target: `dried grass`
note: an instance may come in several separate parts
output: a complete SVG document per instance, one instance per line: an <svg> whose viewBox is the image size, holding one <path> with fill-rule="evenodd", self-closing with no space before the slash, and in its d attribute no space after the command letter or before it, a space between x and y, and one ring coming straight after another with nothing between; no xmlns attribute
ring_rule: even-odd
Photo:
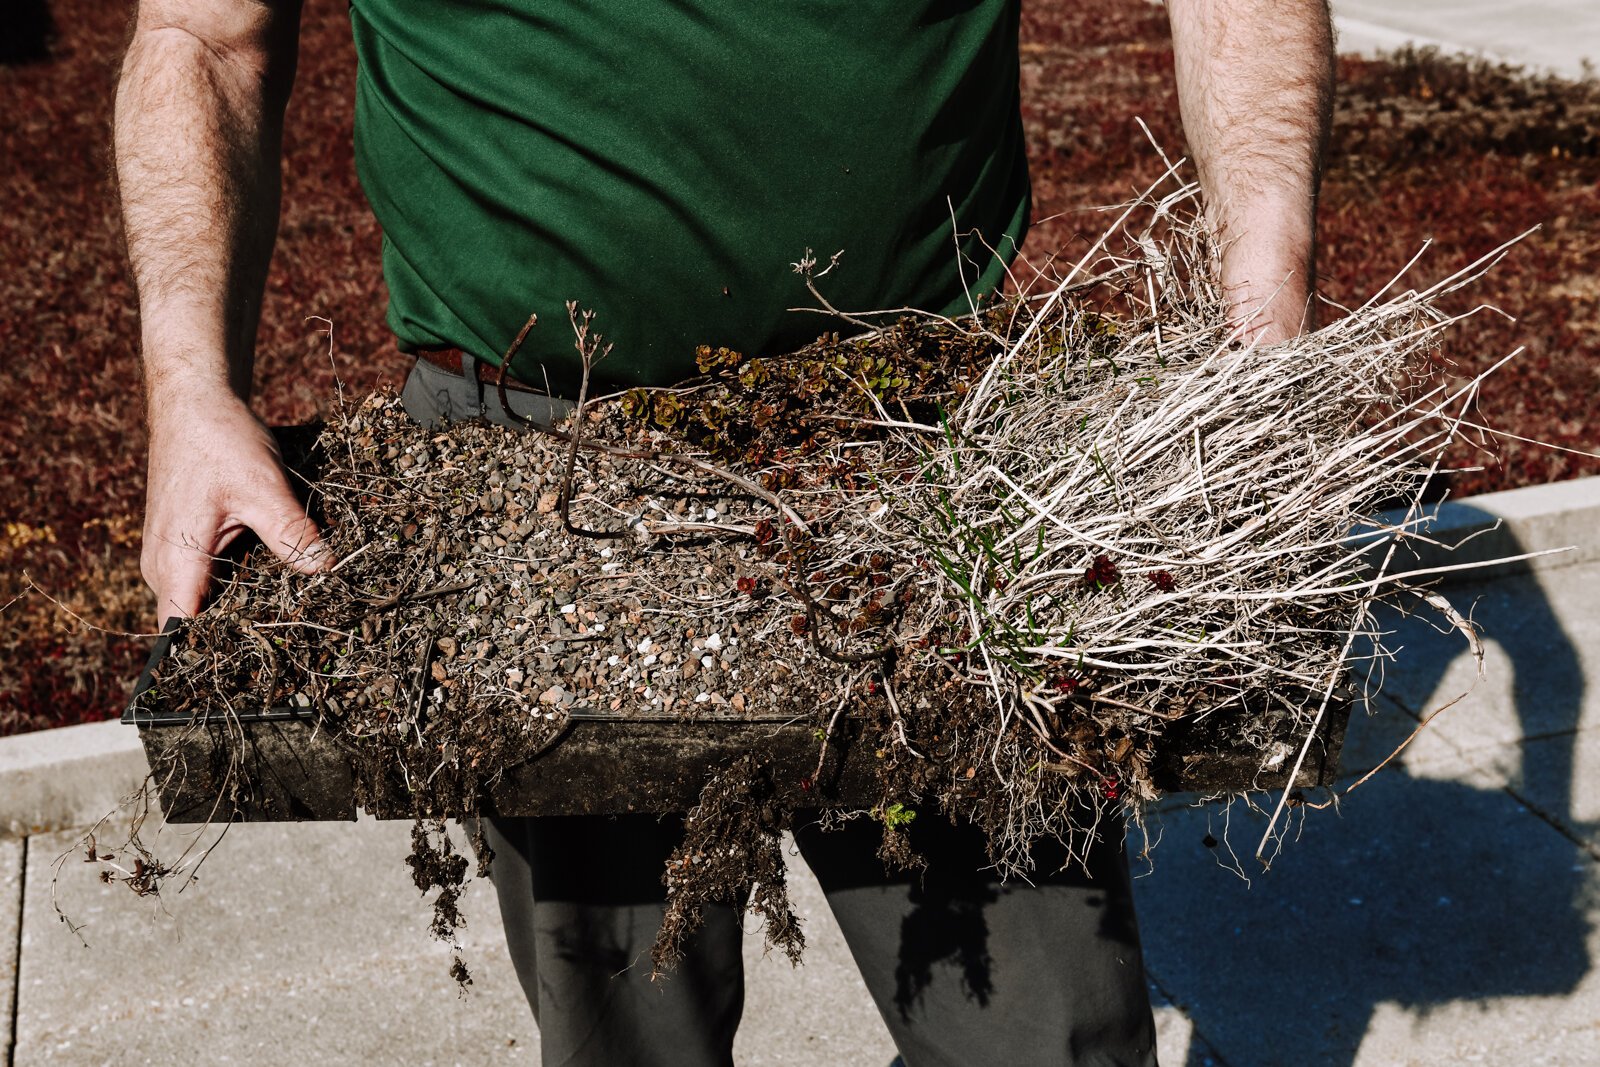
<svg viewBox="0 0 1600 1067"><path fill-rule="evenodd" d="M1418 495L1456 437L1486 372L1455 384L1419 384L1445 330L1462 319L1439 306L1494 265L1504 247L1426 289L1381 294L1322 330L1273 347L1242 344L1212 283L1215 248L1194 217L1195 190L1169 176L1134 203L1064 278L1032 280L996 340L1004 346L978 382L938 424L908 425L880 409L881 440L849 443L817 461L824 469L845 460L878 472L870 491L837 495L817 515L819 573L844 573L868 558L921 562L894 633L895 671L884 675L894 741L913 764L940 715L910 705L941 674L986 697L988 717L966 751L984 758L993 774L978 801L936 788L905 791L980 814L1001 869L1026 874L1028 845L1038 837L1081 838L1082 812L1127 795L1155 799L1146 764L1174 720L1288 714L1303 737L1326 712L1360 635L1377 641L1370 610L1377 599L1415 599L1423 573L1387 574L1397 538L1419 533ZM1351 530L1395 500L1414 504L1406 521L1352 542ZM1263 770L1305 758L1259 730ZM1090 294L1124 310L1109 318Z"/></svg>

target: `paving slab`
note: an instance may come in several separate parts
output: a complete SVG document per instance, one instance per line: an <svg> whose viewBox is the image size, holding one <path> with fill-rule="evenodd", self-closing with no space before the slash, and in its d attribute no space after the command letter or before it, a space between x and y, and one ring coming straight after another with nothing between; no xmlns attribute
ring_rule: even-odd
<svg viewBox="0 0 1600 1067"><path fill-rule="evenodd" d="M1150 985L1156 1028L1158 1062L1166 1067L1221 1067L1222 1061L1208 1041L1196 1030L1192 1020L1166 996L1165 992L1153 981Z"/></svg>
<svg viewBox="0 0 1600 1067"><path fill-rule="evenodd" d="M17 952L22 910L23 867L25 854L24 840L19 838L0 838L0 1063L10 1063L9 1056L13 1039L12 1025L15 1001L18 956Z"/></svg>
<svg viewBox="0 0 1600 1067"><path fill-rule="evenodd" d="M1443 581L1477 583L1509 574L1600 562L1600 542L1592 534L1600 525L1600 477L1591 477L1437 502L1419 509L1424 523L1419 536L1405 538L1398 547L1390 568L1391 574L1426 569L1472 566L1444 573ZM1406 522L1407 510L1384 512L1381 527L1394 528Z"/></svg>
<svg viewBox="0 0 1600 1067"><path fill-rule="evenodd" d="M1503 788L1574 839L1583 842L1595 857L1600 857L1600 730L1586 730L1576 733L1536 739L1473 754L1473 770L1478 780L1490 786Z"/></svg>
<svg viewBox="0 0 1600 1067"><path fill-rule="evenodd" d="M234 825L187 890L155 900L135 898L125 887L102 885L88 865L69 858L56 888L63 909L82 929L87 948L55 917L51 905L52 864L77 837L69 832L31 838L19 987L16 1066L37 1064L306 1063L441 1064L537 1063L536 1034L503 946L489 886L470 884L462 902L468 921L462 945L475 982L464 1000L448 975L448 950L426 935L427 913L402 861L408 850L408 825L367 821L356 824ZM169 827L163 836L169 850L180 832Z"/></svg>
<svg viewBox="0 0 1600 1067"><path fill-rule="evenodd" d="M1376 767L1393 756L1395 762L1405 764L1419 759L1415 740L1396 756L1395 752L1417 728L1419 720L1403 707L1379 694L1366 701L1358 701L1352 709L1339 762L1339 773L1343 776L1362 774Z"/></svg>
<svg viewBox="0 0 1600 1067"><path fill-rule="evenodd" d="M1591 966L1600 952L1594 900L1598 870L1588 854L1513 797L1472 771L1473 781L1418 778L1403 769L1383 771L1332 811L1308 812L1268 873L1250 858L1265 818L1242 807L1167 812L1153 871L1136 882L1148 966L1155 979L1231 1067L1370 1067L1471 1062L1600 1063L1600 979ZM1236 860L1250 882L1223 865Z"/></svg>
<svg viewBox="0 0 1600 1067"><path fill-rule="evenodd" d="M1481 626L1486 653L1481 680L1465 639L1458 633L1440 631L1423 613L1404 619L1389 609L1379 615L1380 626L1392 632L1384 642L1396 652L1394 661L1384 666L1382 692L1415 714L1424 714L1465 693L1464 699L1434 720L1428 730L1466 753L1600 725L1600 683L1600 643L1600 564L1585 564L1442 589L1443 596Z"/></svg>

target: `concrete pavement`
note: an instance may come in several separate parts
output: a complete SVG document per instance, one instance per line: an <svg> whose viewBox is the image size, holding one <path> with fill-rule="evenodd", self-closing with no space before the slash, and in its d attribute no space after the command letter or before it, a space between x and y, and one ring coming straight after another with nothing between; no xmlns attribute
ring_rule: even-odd
<svg viewBox="0 0 1600 1067"><path fill-rule="evenodd" d="M1413 620L1390 619L1397 654L1375 716L1352 723L1345 782L1384 759L1426 713L1465 692L1399 759L1331 810L1302 812L1268 873L1250 858L1266 819L1246 806L1169 810L1160 817L1161 842L1140 885L1141 916L1151 976L1230 1067L1382 1067L1476 1062L1563 1065L1600 1064L1600 939L1596 857L1600 855L1600 692L1600 565L1588 563L1448 589L1458 608L1475 613L1486 634L1485 678L1477 682L1465 641Z"/></svg>

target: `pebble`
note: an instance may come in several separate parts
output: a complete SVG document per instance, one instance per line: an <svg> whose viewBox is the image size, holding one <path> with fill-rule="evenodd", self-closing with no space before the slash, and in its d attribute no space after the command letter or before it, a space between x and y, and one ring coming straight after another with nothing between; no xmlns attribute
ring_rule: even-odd
<svg viewBox="0 0 1600 1067"><path fill-rule="evenodd" d="M465 423L437 433L419 430L392 399L362 408L372 436L351 484L372 485L373 502L410 494L433 505L366 511L365 537L376 546L342 572L365 589L388 591L472 580L473 588L392 611L374 622L372 640L384 640L393 621L413 644L380 670L413 680L420 643L434 633L434 700L444 700L443 683L462 686L480 678L501 695L524 693L548 716L578 705L620 711L648 706L740 714L772 710L775 695L795 693L792 671L815 657L788 624L798 608L782 590L784 568L740 539L657 537L647 527L675 515L696 522L754 525L767 509L756 501L716 497L712 486L702 493L662 492L660 476L633 462L583 455L572 507L573 521L620 531L638 519L646 533L607 541L571 536L562 529L558 509L566 449L556 439ZM341 693L347 704L380 707L384 699L400 704L409 685L390 678L387 689L357 682ZM736 580L756 576L773 592L762 598L735 595ZM761 654L740 658L738 632ZM729 677L743 658L745 677L733 685ZM821 668L830 683L839 672L830 664Z"/></svg>

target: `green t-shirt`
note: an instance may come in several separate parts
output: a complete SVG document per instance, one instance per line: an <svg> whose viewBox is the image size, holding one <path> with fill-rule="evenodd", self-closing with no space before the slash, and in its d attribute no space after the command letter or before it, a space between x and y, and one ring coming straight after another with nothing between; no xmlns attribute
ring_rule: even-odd
<svg viewBox="0 0 1600 1067"><path fill-rule="evenodd" d="M792 308L817 305L791 267L811 247L822 267L842 248L840 265L817 285L845 313L908 307L951 313L968 307L964 287L978 293L996 287L1027 226L1029 190L1019 109L1016 0L352 0L352 19L359 62L355 135L358 172L383 230L390 325L405 350L450 345L495 363L531 311L541 319L513 363L517 377L572 392L578 365L564 306L569 299L596 312L594 327L615 349L594 373L606 385L669 383L694 374L694 347L711 343L753 353L791 350L840 323Z"/></svg>

